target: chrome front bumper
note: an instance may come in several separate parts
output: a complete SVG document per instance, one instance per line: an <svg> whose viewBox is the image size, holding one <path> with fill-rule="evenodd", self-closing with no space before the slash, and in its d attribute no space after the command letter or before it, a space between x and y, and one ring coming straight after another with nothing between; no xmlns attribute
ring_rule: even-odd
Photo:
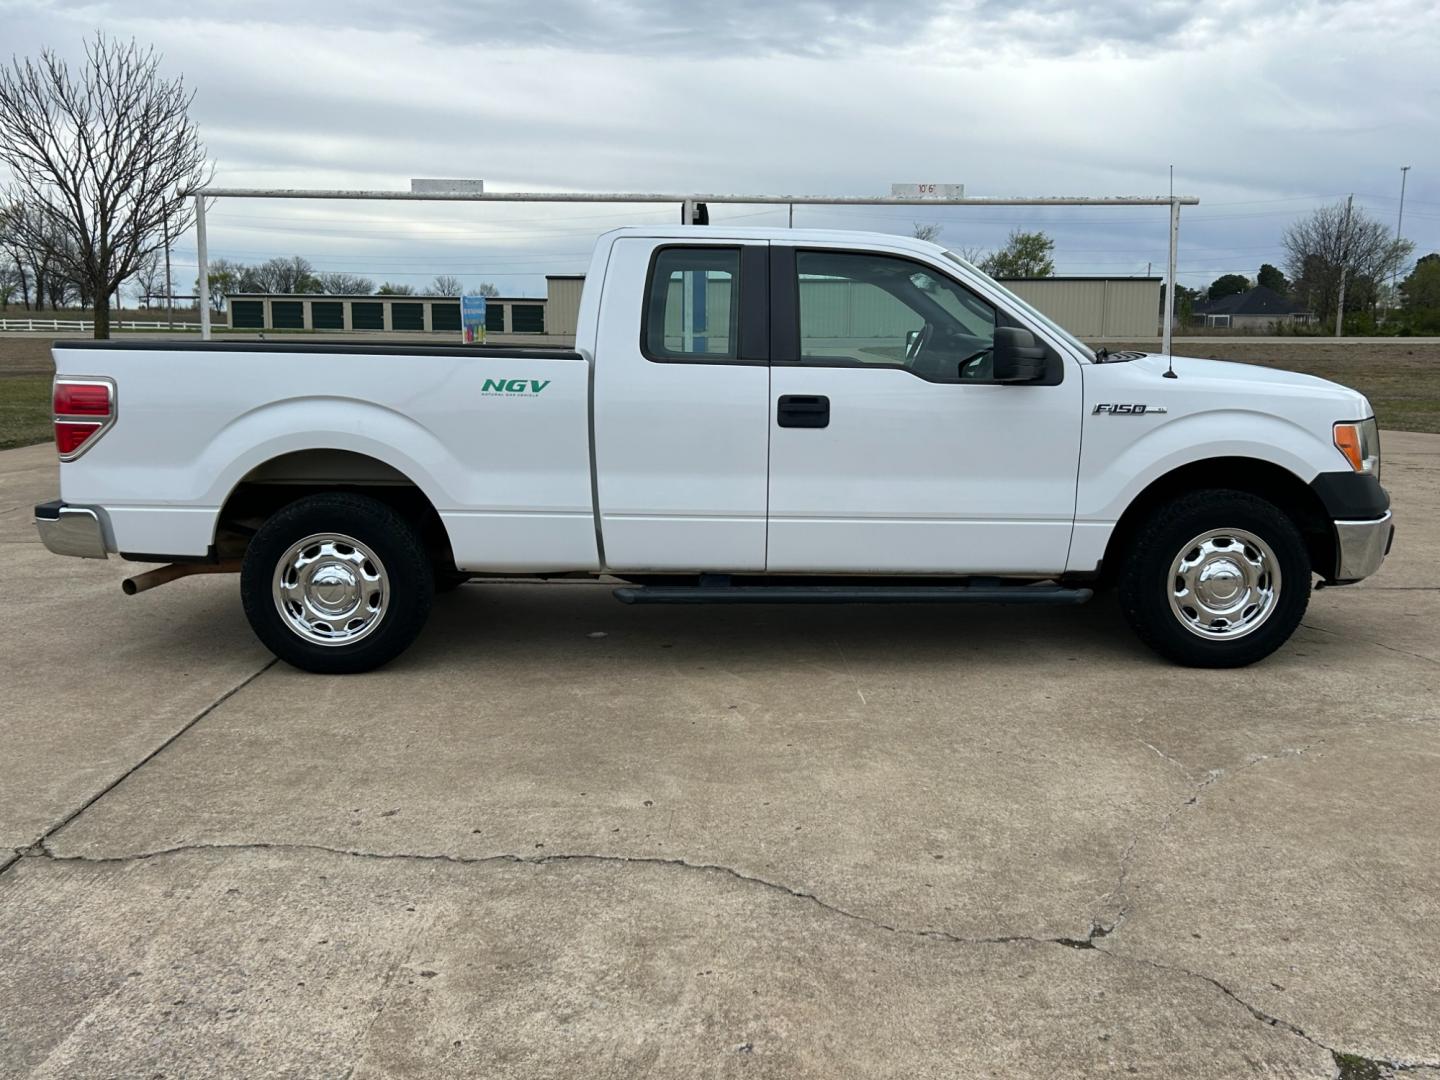
<svg viewBox="0 0 1440 1080"><path fill-rule="evenodd" d="M1334 581L1341 584L1357 581L1372 575L1379 569L1389 552L1394 536L1393 514L1388 511L1381 518L1363 521L1334 521L1337 540L1337 563Z"/></svg>
<svg viewBox="0 0 1440 1080"><path fill-rule="evenodd" d="M83 507L71 507L58 500L35 506L35 522L40 538L47 549L56 554L87 558L104 559L108 557L104 526L97 511Z"/></svg>

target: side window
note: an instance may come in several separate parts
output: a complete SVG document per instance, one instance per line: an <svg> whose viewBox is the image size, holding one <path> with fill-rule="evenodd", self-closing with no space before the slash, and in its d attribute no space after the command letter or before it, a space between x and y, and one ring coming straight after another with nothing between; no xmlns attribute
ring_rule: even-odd
<svg viewBox="0 0 1440 1080"><path fill-rule="evenodd" d="M989 381L996 320L996 309L963 287L922 264L894 256L849 252L799 251L797 261L801 362L814 364L900 366L932 381Z"/></svg>
<svg viewBox="0 0 1440 1080"><path fill-rule="evenodd" d="M740 296L740 249L734 248L670 247L660 249L653 260L646 295L644 326L644 354L652 360L735 361L738 351Z"/></svg>

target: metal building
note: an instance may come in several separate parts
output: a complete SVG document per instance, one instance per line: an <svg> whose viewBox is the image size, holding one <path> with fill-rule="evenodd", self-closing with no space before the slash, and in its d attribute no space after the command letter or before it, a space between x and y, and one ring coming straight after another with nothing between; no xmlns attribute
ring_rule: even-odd
<svg viewBox="0 0 1440 1080"><path fill-rule="evenodd" d="M235 294L227 297L231 329L308 331L460 334L459 297L369 295L361 296ZM1006 286L1080 338L1122 340L1150 338L1158 335L1161 316L1161 277L1052 277L1003 281ZM546 297L491 297L487 303L487 337L497 340L513 339L545 344L570 344L574 342L584 275L548 275ZM820 307L831 312L839 334L851 311L840 284ZM896 312L897 320L908 326L906 312ZM809 283L809 287L826 290L826 283ZM866 325L876 325L873 312Z"/></svg>
<svg viewBox="0 0 1440 1080"><path fill-rule="evenodd" d="M226 297L231 329L351 332L360 331L447 333L459 335L461 322L459 298L401 295L235 294ZM486 322L487 335L547 335L546 298L492 297L487 299Z"/></svg>

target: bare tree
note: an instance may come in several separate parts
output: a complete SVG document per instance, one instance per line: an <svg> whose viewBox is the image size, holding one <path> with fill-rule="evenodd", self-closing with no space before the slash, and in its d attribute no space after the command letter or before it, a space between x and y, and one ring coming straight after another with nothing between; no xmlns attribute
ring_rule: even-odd
<svg viewBox="0 0 1440 1080"><path fill-rule="evenodd" d="M492 297L499 297L499 290L493 283L487 282L482 282L479 286L465 291L466 295Z"/></svg>
<svg viewBox="0 0 1440 1080"><path fill-rule="evenodd" d="M426 295L447 297L452 296L460 296L464 290L463 282L455 275L437 275L426 291Z"/></svg>
<svg viewBox="0 0 1440 1080"><path fill-rule="evenodd" d="M912 226L912 236L917 239L925 241L934 241L942 231L942 227L938 224L934 223L925 224L916 222Z"/></svg>
<svg viewBox="0 0 1440 1080"><path fill-rule="evenodd" d="M6 253L0 253L0 309L8 309L11 303L21 288L22 273L18 264Z"/></svg>
<svg viewBox="0 0 1440 1080"><path fill-rule="evenodd" d="M1323 323L1336 313L1342 270L1346 278L1347 310L1374 310L1380 283L1402 267L1415 247L1412 242L1396 239L1390 227L1369 217L1361 208L1350 212L1348 224L1344 202L1319 208L1289 226L1282 237L1292 296L1307 306Z"/></svg>
<svg viewBox="0 0 1440 1080"><path fill-rule="evenodd" d="M156 300L166 296L169 290L167 281L164 254L163 249L154 249L139 260L135 274L135 279L140 291L143 305L153 306Z"/></svg>
<svg viewBox="0 0 1440 1080"><path fill-rule="evenodd" d="M977 245L954 247L949 250L967 262L977 266L986 259L988 253L985 248Z"/></svg>
<svg viewBox="0 0 1440 1080"><path fill-rule="evenodd" d="M165 80L155 51L97 35L86 47L86 60L77 72L51 50L44 50L38 61L15 59L0 75L0 161L12 174L6 201L20 204L21 240L30 248L46 246L93 308L96 338L109 337L110 297L120 285L134 275L142 258L163 244L167 221L170 236L185 232L192 219L188 201L179 193L205 184L212 174L196 127L187 114L193 98L181 79Z"/></svg>
<svg viewBox="0 0 1440 1080"><path fill-rule="evenodd" d="M301 255L287 257L275 257L252 269L257 282L261 287L255 291L283 294L299 294L320 292L321 288L311 263Z"/></svg>
<svg viewBox="0 0 1440 1080"><path fill-rule="evenodd" d="M321 292L333 295L369 295L375 291L374 281L362 276L339 272L322 272L315 276Z"/></svg>

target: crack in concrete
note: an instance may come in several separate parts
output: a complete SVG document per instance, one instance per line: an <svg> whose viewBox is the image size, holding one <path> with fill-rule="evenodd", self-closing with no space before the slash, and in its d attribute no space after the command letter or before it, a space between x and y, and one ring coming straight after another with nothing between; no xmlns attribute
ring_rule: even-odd
<svg viewBox="0 0 1440 1080"><path fill-rule="evenodd" d="M969 945L1022 943L1059 944L1074 948L1094 948L1093 939L1107 935L1111 930L1092 923L1086 938L1040 937L1029 935L1000 935L985 937L969 937L938 930L905 928L828 902L812 892L750 874L722 864L693 862L685 858L554 852L536 856L508 853L468 856L440 852L426 853L370 851L319 844L282 842L214 843L193 843L120 855L67 855L55 853L44 839L22 852L25 858L40 858L51 862L108 865L126 864L194 852L212 851L227 852L268 851L333 855L381 861L437 862L465 866L492 865L541 866L554 863L589 862L600 864L631 864L678 868L720 874L743 883L763 887L812 904L828 912L890 933L928 938Z"/></svg>
<svg viewBox="0 0 1440 1080"><path fill-rule="evenodd" d="M1397 1071L1440 1067L1440 1060L1434 1061L1379 1058L1369 1058L1329 1046L1294 1023L1265 1012L1247 1001L1237 993L1214 977L1184 967L1142 957L1116 954L1104 949L1099 949L1105 955L1138 963L1169 973L1181 975L1206 982L1246 1010L1256 1020L1294 1035L1330 1054L1337 1066L1337 1075L1342 1077L1346 1075L1341 1068L1342 1059L1347 1059Z"/></svg>
<svg viewBox="0 0 1440 1080"><path fill-rule="evenodd" d="M222 704L246 687L279 662L277 658L273 658L209 703L141 759L107 784L61 820L45 829L32 845L15 849L19 857L32 854L37 850L48 854L47 841L155 758ZM0 877L20 861L16 858L0 865Z"/></svg>
<svg viewBox="0 0 1440 1080"><path fill-rule="evenodd" d="M1440 660L1405 650L1383 643L1371 641L1361 641L1360 644L1366 644L1389 651L1433 664L1440 664ZM1312 630L1336 637L1342 637L1346 636L1335 631L1307 623L1302 622L1301 626L1306 629Z"/></svg>
<svg viewBox="0 0 1440 1080"><path fill-rule="evenodd" d="M1113 951L1099 944L1117 929L1092 921L1085 938L1048 937L1020 934L970 937L939 930L904 927L840 907L808 891L746 873L722 864L692 862L686 859L651 856L602 855L590 853L552 853L540 856L505 853L481 856L459 856L443 853L375 852L316 844L275 843L187 844L152 851L110 856L59 855L53 852L44 839L22 854L24 858L40 858L50 862L118 865L202 851L236 852L255 851L327 855L383 861L446 863L465 866L486 865L535 866L580 861L604 865L644 865L717 874L809 903L826 912L886 933L962 945L1048 945L1095 952L1110 961L1144 965L1166 973L1202 981L1245 1010L1254 1019L1299 1038L1331 1055L1339 1068L1342 1061L1362 1062L1396 1071L1440 1067L1440 1061L1364 1057L1327 1045L1298 1025L1257 1008L1215 977L1178 965ZM1279 755L1260 755L1228 774L1223 770L1212 770L1190 798L1167 816L1167 820L1198 801L1202 791L1227 775L1232 775ZM1364 1073L1350 1074L1362 1080ZM1288 752L1305 753L1308 748Z"/></svg>
<svg viewBox="0 0 1440 1080"><path fill-rule="evenodd" d="M1154 831L1146 838L1153 840L1164 836L1178 815L1188 808L1197 804L1205 791L1225 777L1235 775L1268 760L1284 756L1302 756L1316 746L1323 744L1323 740L1317 740L1297 748L1286 748L1274 754L1254 754L1243 764L1232 770L1220 768L1208 770L1205 778L1196 785L1190 796L1167 812ZM1108 924L1101 922L1097 916L1092 916L1092 928L1103 928L1103 934L1115 933L1124 923L1130 912L1130 904L1124 893L1136 849L1145 834L1137 830L1120 856L1116 885L1097 902L1101 908L1113 901L1116 905L1115 915ZM1141 738L1141 742L1163 758L1188 772L1188 768Z"/></svg>

